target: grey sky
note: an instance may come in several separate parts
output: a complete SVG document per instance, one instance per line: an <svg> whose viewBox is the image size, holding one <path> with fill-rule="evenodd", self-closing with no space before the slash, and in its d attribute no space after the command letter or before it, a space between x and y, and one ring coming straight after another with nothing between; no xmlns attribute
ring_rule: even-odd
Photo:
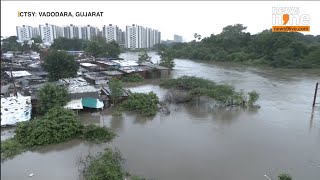
<svg viewBox="0 0 320 180"><path fill-rule="evenodd" d="M26 25L37 26L40 24L48 23L56 25L66 25L70 24L81 25L88 25L88 24L102 28L102 25L115 24L124 30L126 25L137 24L147 27L157 29L162 32L162 39L173 39L174 34L182 35L185 40L193 40L193 33L198 33L204 36L208 36L213 33L217 34L221 32L223 27L233 24L241 23L248 27L247 31L253 34L272 27L272 7L289 7L299 7L301 12L305 14L309 14L311 18L311 31L306 34L320 35L320 12L317 7L320 7L320 1L299 1L272 1L257 2L247 1L226 1L222 2L214 1L178 1L174 2L166 1L157 1L153 2L141 1L94 1L50 1L16 1L12 2L8 1L1 1L1 35L4 36L16 35L15 27L18 25ZM68 11L74 12L104 11L103 17L75 17L71 18L61 17L17 17L17 11L33 11L37 12L48 11Z"/></svg>

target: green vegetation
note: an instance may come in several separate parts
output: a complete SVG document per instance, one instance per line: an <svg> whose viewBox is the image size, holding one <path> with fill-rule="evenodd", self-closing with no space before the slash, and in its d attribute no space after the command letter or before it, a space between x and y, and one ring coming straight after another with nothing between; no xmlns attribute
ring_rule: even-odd
<svg viewBox="0 0 320 180"><path fill-rule="evenodd" d="M88 41L88 40L73 38L75 39L63 38L65 37L60 37L56 39L55 39L53 43L50 47L50 48L58 50L75 51L79 51L83 50L87 47Z"/></svg>
<svg viewBox="0 0 320 180"><path fill-rule="evenodd" d="M43 42L40 36L36 36L38 37L34 37L30 39L33 40L35 44L36 43L43 43Z"/></svg>
<svg viewBox="0 0 320 180"><path fill-rule="evenodd" d="M2 40L3 44L1 46L1 52L14 51L21 51L22 49L21 44L17 42L18 38L17 36L11 36L7 38Z"/></svg>
<svg viewBox="0 0 320 180"><path fill-rule="evenodd" d="M122 81L118 80L120 79L114 78L109 81L109 87L111 92L111 96L113 104L115 104L120 97L123 96L123 85Z"/></svg>
<svg viewBox="0 0 320 180"><path fill-rule="evenodd" d="M160 86L166 88L171 89L166 96L166 100L170 102L181 103L190 101L195 98L199 98L201 96L207 96L212 98L218 102L228 106L240 105L245 106L245 105L252 106L259 99L259 94L254 91L250 92L246 95L243 91L236 91L234 87L230 85L217 84L209 80L197 77L183 76L176 79L171 79L160 82Z"/></svg>
<svg viewBox="0 0 320 180"><path fill-rule="evenodd" d="M171 49L160 48L158 52L158 54L160 57L160 61L159 65L162 66L169 68L171 71L175 65L174 60L174 51Z"/></svg>
<svg viewBox="0 0 320 180"><path fill-rule="evenodd" d="M95 156L89 155L84 159L80 159L80 164L83 166L82 173L83 178L87 180L121 180L125 178L126 172L123 170L122 165L124 161L119 151L114 151L110 149L106 149L106 151Z"/></svg>
<svg viewBox="0 0 320 180"><path fill-rule="evenodd" d="M155 93L151 92L147 93L134 93L130 94L127 100L121 104L121 106L122 110L139 112L138 113L143 115L144 116L154 116L157 112L157 104L159 103L159 99Z"/></svg>
<svg viewBox="0 0 320 180"><path fill-rule="evenodd" d="M145 77L143 77L139 74L134 74L132 75L126 76L122 78L122 81L125 82L143 82L144 78Z"/></svg>
<svg viewBox="0 0 320 180"><path fill-rule="evenodd" d="M76 77L77 73L80 65L79 64L74 58L73 56L69 55L64 51L58 51L54 50L50 52L49 52L47 56L44 61L43 66L45 70L49 73L49 80L51 81L55 81L64 78Z"/></svg>
<svg viewBox="0 0 320 180"><path fill-rule="evenodd" d="M122 158L120 151L107 148L103 153L99 153L99 154L95 156L91 155L86 156L85 158L80 158L79 163L81 166L80 170L82 178L86 180L122 180L129 176L131 180L145 180L147 179L143 178L133 175L130 175L129 173L124 170L123 166L124 162L124 158Z"/></svg>
<svg viewBox="0 0 320 180"><path fill-rule="evenodd" d="M292 180L292 178L289 174L283 173L281 173L278 177L279 180Z"/></svg>
<svg viewBox="0 0 320 180"><path fill-rule="evenodd" d="M79 118L73 111L67 110L62 107L54 107L47 112L44 116L39 119L34 119L30 121L20 123L17 125L15 137L19 143L29 148L33 147L46 145L58 143L67 141L78 136L82 134L83 126L80 121Z"/></svg>
<svg viewBox="0 0 320 180"><path fill-rule="evenodd" d="M216 35L213 34L209 37L202 38L199 42L194 41L187 43L178 43L162 49L171 50L174 58L184 58L198 60L216 61L235 62L243 63L251 65L262 65L280 68L280 67L287 68L320 68L320 36L304 35L301 33L274 33L270 30L265 30L255 35L245 32L246 28L241 24L234 25L231 25L224 27L221 33ZM194 38L198 40L198 36Z"/></svg>
<svg viewBox="0 0 320 180"><path fill-rule="evenodd" d="M85 52L93 56L94 57L107 57L118 58L121 52L120 47L115 41L107 42L106 43L106 39L97 37L96 37L89 41L89 42L85 50Z"/></svg>
<svg viewBox="0 0 320 180"><path fill-rule="evenodd" d="M64 87L49 83L47 83L41 88L37 95L38 95L39 102L37 107L38 113L43 114L47 112L50 108L57 106L62 106L66 105L69 99L69 93L66 87Z"/></svg>
<svg viewBox="0 0 320 180"><path fill-rule="evenodd" d="M113 134L110 128L102 127L94 125L90 124L92 125L89 125L84 128L82 138L83 138L90 141L97 142L107 142L112 140L115 136L114 132Z"/></svg>
<svg viewBox="0 0 320 180"><path fill-rule="evenodd" d="M15 138L11 138L11 139L6 140L2 142L1 143L1 159L4 160L8 158L14 157L14 156L23 152L27 150L24 146L19 143Z"/></svg>
<svg viewBox="0 0 320 180"><path fill-rule="evenodd" d="M151 57L150 57L145 49L143 51L138 54L138 64L141 64L146 62L150 62L151 61Z"/></svg>
<svg viewBox="0 0 320 180"><path fill-rule="evenodd" d="M12 139L9 139L1 143L1 155L2 159L12 157L27 150L33 149L42 146L46 145L59 143L68 141L75 138L81 138L92 141L97 142L107 142L112 140L116 135L108 128L103 127L99 127L92 125L84 126L80 121L79 116L72 111L56 106L48 111L45 115L40 118L18 123L16 128L15 135Z"/></svg>

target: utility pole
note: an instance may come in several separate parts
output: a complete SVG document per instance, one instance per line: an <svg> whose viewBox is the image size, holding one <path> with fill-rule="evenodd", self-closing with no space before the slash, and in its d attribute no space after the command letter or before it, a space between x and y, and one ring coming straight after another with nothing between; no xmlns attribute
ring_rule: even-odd
<svg viewBox="0 0 320 180"><path fill-rule="evenodd" d="M312 107L315 107L317 95L317 92L319 88L318 89L319 83L316 83L315 92L314 96L313 105Z"/></svg>
<svg viewBox="0 0 320 180"><path fill-rule="evenodd" d="M13 63L12 64L10 68L10 73L11 79L13 83L14 89L14 95L17 96L17 91L14 78L13 76L12 69ZM13 62L13 58L12 61Z"/></svg>

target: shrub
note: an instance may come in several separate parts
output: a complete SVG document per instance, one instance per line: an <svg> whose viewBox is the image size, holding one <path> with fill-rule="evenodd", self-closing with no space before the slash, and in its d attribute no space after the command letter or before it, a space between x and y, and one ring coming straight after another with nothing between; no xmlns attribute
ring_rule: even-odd
<svg viewBox="0 0 320 180"><path fill-rule="evenodd" d="M2 160L6 160L8 158L12 157L25 151L26 149L23 145L18 142L16 138L10 138L12 139L8 139L2 142L1 143L1 158Z"/></svg>
<svg viewBox="0 0 320 180"><path fill-rule="evenodd" d="M83 125L80 122L79 118L73 111L65 109L62 107L56 107L49 110L44 116L39 119L35 119L30 121L18 123L17 125L15 138L16 137L18 142L28 147L40 146L45 145L63 142L71 139L81 134L83 129Z"/></svg>
<svg viewBox="0 0 320 180"><path fill-rule="evenodd" d="M125 172L122 167L122 164L124 160L121 156L120 152L118 151L114 151L110 149L106 149L105 153L100 153L96 156L88 155L85 159L81 159L79 163L83 165L82 173L81 175L85 178L83 179L92 180L120 180L124 179L126 173Z"/></svg>
<svg viewBox="0 0 320 180"><path fill-rule="evenodd" d="M107 142L112 140L115 136L115 135L111 130L111 129L105 127L101 127L94 125L90 124L92 125L85 126L82 137L87 140L98 142Z"/></svg>
<svg viewBox="0 0 320 180"><path fill-rule="evenodd" d="M253 106L255 102L259 99L259 94L255 91L250 92L248 93L249 97L248 104L249 106Z"/></svg>
<svg viewBox="0 0 320 180"><path fill-rule="evenodd" d="M122 78L122 81L125 82L141 82L145 79L139 74L132 74L134 75L130 75Z"/></svg>
<svg viewBox="0 0 320 180"><path fill-rule="evenodd" d="M292 178L289 174L283 173L281 173L278 177L279 180L292 180Z"/></svg>
<svg viewBox="0 0 320 180"><path fill-rule="evenodd" d="M160 82L160 86L171 89L166 93L165 98L167 102L171 102L180 103L187 102L196 97L204 96L208 96L221 103L225 104L226 106L237 105L243 105L243 106L247 104L251 106L258 100L259 96L258 92L253 91L249 93L249 100L248 101L243 90L237 92L234 87L230 85L222 84L217 84L209 80L197 77L185 76L175 79L171 79ZM186 92L189 95L185 96Z"/></svg>
<svg viewBox="0 0 320 180"><path fill-rule="evenodd" d="M132 93L128 98L121 106L124 110L133 111L135 111L145 116L153 116L156 114L157 110L157 105L159 102L159 100L156 94L152 92L147 93L149 94L143 93Z"/></svg>

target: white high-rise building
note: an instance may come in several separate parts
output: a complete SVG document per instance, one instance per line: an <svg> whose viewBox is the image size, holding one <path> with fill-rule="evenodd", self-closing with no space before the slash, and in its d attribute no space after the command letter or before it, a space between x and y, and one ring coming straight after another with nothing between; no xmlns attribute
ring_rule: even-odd
<svg viewBox="0 0 320 180"><path fill-rule="evenodd" d="M161 34L158 30L154 30L150 28L144 27L137 25L133 24L132 26L127 26L126 29L126 38L125 47L128 48L132 49L141 48L153 48L155 44L160 44L161 40Z"/></svg>
<svg viewBox="0 0 320 180"><path fill-rule="evenodd" d="M44 43L49 42L47 43L52 43L54 40L55 39L54 26L47 23L44 25L39 25L39 29L41 38Z"/></svg>
<svg viewBox="0 0 320 180"><path fill-rule="evenodd" d="M67 26L64 26L62 27L63 31L62 30L63 36L63 37L71 39L75 38L80 39L82 38L81 28L72 24L71 24Z"/></svg>
<svg viewBox="0 0 320 180"><path fill-rule="evenodd" d="M181 43L183 42L183 40L182 36L176 35L174 35L174 42Z"/></svg>
<svg viewBox="0 0 320 180"><path fill-rule="evenodd" d="M22 26L16 26L17 36L19 41L25 41L30 40L33 36L33 27L24 25Z"/></svg>
<svg viewBox="0 0 320 180"><path fill-rule="evenodd" d="M32 32L32 37L39 37L40 35L39 28L37 27L33 27Z"/></svg>
<svg viewBox="0 0 320 180"><path fill-rule="evenodd" d="M53 28L54 32L53 30L54 34L54 39L61 37L63 37L63 28L59 26L53 25L52 24Z"/></svg>
<svg viewBox="0 0 320 180"><path fill-rule="evenodd" d="M81 30L81 38L84 39L91 40L91 38L96 37L98 36L99 30L97 27L93 27L93 26L88 25L80 28Z"/></svg>
<svg viewBox="0 0 320 180"><path fill-rule="evenodd" d="M109 24L108 26L104 25L103 28L103 36L106 38L107 42L115 41L119 43L120 38L119 35L119 27L115 25Z"/></svg>

